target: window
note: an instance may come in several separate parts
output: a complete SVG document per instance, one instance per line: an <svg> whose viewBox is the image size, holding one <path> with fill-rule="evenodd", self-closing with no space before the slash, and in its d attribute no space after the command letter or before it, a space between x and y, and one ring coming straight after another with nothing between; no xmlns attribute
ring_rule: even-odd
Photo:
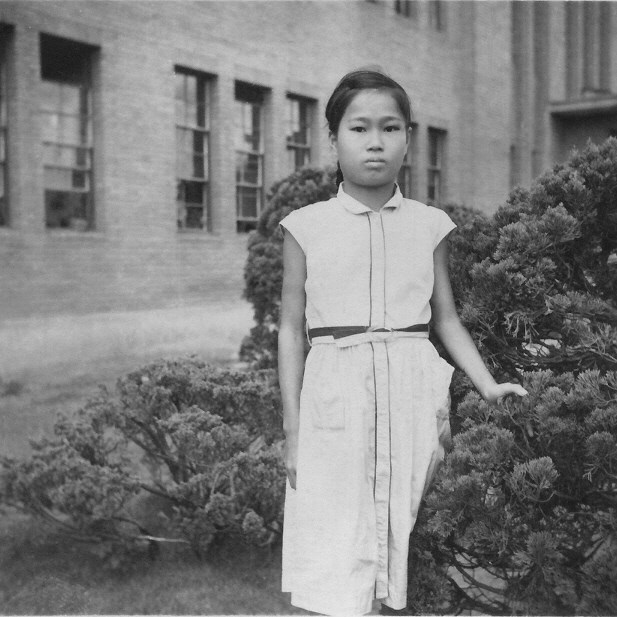
<svg viewBox="0 0 617 617"><path fill-rule="evenodd" d="M411 18L417 18L417 7L416 0L395 0L394 4L395 12L400 15Z"/></svg>
<svg viewBox="0 0 617 617"><path fill-rule="evenodd" d="M5 32L0 25L0 35L2 35L0 42L0 226L7 226L9 222L8 183L7 146L7 82Z"/></svg>
<svg viewBox="0 0 617 617"><path fill-rule="evenodd" d="M177 225L179 229L209 229L208 189L209 175L209 81L205 75L176 68L175 77L176 166L176 185Z"/></svg>
<svg viewBox="0 0 617 617"><path fill-rule="evenodd" d="M610 88L610 66L611 26L611 8L609 3L603 2L582 4L583 16L583 91L594 92L608 92Z"/></svg>
<svg viewBox="0 0 617 617"><path fill-rule="evenodd" d="M444 156L446 132L435 128L428 128L428 162L427 201L432 204L440 204L443 198L444 168Z"/></svg>
<svg viewBox="0 0 617 617"><path fill-rule="evenodd" d="M407 152L401 168L398 175L397 182L403 196L407 198L415 198L417 191L416 182L417 184L415 164L417 153L416 125L413 125L410 134L410 139Z"/></svg>
<svg viewBox="0 0 617 617"><path fill-rule="evenodd" d="M314 111L314 102L308 99L289 95L287 98L287 140L288 166L289 174L305 166L310 163L312 118Z"/></svg>
<svg viewBox="0 0 617 617"><path fill-rule="evenodd" d="M236 84L235 117L236 179L237 229L242 232L254 229L262 209L263 191L263 166L264 162L263 141L263 127L264 93L261 89L240 83Z"/></svg>
<svg viewBox="0 0 617 617"><path fill-rule="evenodd" d="M42 83L40 112L42 119L44 158L44 173L46 224L49 228L71 228L79 230L93 229L94 225L94 208L92 190L92 112L91 67L92 48L75 42L41 34L41 73Z"/></svg>
<svg viewBox="0 0 617 617"><path fill-rule="evenodd" d="M428 4L429 14L429 23L430 27L436 30L445 30L445 8L443 0L429 0Z"/></svg>

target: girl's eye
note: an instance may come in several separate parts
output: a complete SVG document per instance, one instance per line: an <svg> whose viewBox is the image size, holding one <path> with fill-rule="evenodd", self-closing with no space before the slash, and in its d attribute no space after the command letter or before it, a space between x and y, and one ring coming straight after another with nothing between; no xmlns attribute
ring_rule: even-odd
<svg viewBox="0 0 617 617"><path fill-rule="evenodd" d="M392 126L388 126L384 129L388 132L399 131L400 129L401 128L397 125L390 125Z"/></svg>
<svg viewBox="0 0 617 617"><path fill-rule="evenodd" d="M362 132L366 129L364 127L360 126L354 126L356 127L351 127L351 130L357 132Z"/></svg>

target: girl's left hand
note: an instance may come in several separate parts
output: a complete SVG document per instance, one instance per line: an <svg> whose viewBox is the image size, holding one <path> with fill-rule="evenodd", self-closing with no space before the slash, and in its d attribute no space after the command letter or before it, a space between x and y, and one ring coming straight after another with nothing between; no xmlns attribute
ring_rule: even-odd
<svg viewBox="0 0 617 617"><path fill-rule="evenodd" d="M488 387L482 394L485 401L491 404L497 404L501 402L503 398L509 395L516 395L520 397L528 396L528 392L523 387L518 384L510 383L504 383L498 384L496 383Z"/></svg>

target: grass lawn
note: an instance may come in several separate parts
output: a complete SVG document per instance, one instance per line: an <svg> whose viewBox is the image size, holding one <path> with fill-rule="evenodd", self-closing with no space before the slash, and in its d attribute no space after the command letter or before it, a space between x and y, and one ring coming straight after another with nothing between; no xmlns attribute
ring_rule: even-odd
<svg viewBox="0 0 617 617"><path fill-rule="evenodd" d="M91 554L88 547L68 540L39 522L12 511L0 511L0 614L268 614L307 614L290 606L288 596L280 592L280 547L267 551L249 548L243 544L231 543L216 549L204 561L199 561L190 551L167 547L155 561L145 558L124 574L114 574L103 569L100 560ZM94 394L99 382L112 387L117 378L146 363L115 362L82 368L70 374L42 374L0 384L0 454L20 457L29 455L28 439L42 436L50 431L58 412L74 413Z"/></svg>
<svg viewBox="0 0 617 617"><path fill-rule="evenodd" d="M0 531L0 614L191 614L214 615L251 614L275 615L286 614L308 614L290 606L286 594L280 593L280 549L261 550L230 542L214 550L208 558L200 562L188 551L164 553L154 561L146 558L126 573L114 574L101 568L101 562L89 552L87 546L76 544L21 515L4 515Z"/></svg>

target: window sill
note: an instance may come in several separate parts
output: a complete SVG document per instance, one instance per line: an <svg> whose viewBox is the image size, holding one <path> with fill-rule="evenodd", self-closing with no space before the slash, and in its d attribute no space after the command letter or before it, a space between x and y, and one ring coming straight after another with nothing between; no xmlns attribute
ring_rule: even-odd
<svg viewBox="0 0 617 617"><path fill-rule="evenodd" d="M63 228L47 228L44 230L46 235L53 238L70 240L75 239L85 239L102 240L106 238L104 232L97 230L75 230Z"/></svg>
<svg viewBox="0 0 617 617"><path fill-rule="evenodd" d="M182 239L182 241L205 241L209 239L216 238L220 238L221 236L220 232L209 231L204 229L203 230L195 229L177 229L177 237Z"/></svg>

